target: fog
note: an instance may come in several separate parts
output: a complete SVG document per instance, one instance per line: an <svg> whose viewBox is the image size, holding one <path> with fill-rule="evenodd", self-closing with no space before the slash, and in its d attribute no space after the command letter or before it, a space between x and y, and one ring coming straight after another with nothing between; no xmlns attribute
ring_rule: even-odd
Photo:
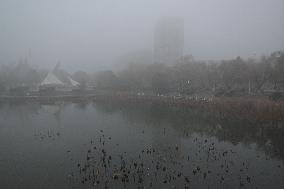
<svg viewBox="0 0 284 189"><path fill-rule="evenodd" d="M252 188L265 189L284 188L284 0L0 0L0 189L36 188L55 189L86 188L197 188Z"/></svg>
<svg viewBox="0 0 284 189"><path fill-rule="evenodd" d="M142 49L153 50L153 33L154 27L158 20L164 17L178 16L184 19L185 31L185 45L184 54L191 54L197 59L206 60L210 59L217 60L239 56L247 58L261 55L284 49L284 0L278 0L160 0L50 0L46 1L40 0L0 0L0 64L11 64L28 55L33 66L52 68L59 60L67 71L81 70L91 71L115 68L118 57L126 53Z"/></svg>

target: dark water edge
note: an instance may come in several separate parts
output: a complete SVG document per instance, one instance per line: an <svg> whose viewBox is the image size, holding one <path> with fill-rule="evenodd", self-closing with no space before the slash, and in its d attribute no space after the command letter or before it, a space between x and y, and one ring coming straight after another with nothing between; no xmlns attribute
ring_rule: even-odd
<svg viewBox="0 0 284 189"><path fill-rule="evenodd" d="M186 106L171 106L159 103L148 102L142 103L111 101L82 101L74 103L61 101L45 103L33 102L4 103L0 105L0 148L0 174L3 188L268 188L283 188L284 172L283 164L284 154L284 129L282 121L256 122L241 117L219 116L203 108L194 108Z"/></svg>

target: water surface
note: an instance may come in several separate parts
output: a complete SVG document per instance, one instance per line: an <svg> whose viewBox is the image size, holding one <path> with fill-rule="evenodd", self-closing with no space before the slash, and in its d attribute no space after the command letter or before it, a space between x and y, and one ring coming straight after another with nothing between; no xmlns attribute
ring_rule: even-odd
<svg viewBox="0 0 284 189"><path fill-rule="evenodd" d="M140 104L109 103L79 102L81 103L59 102L47 104L33 103L0 104L0 167L1 189L26 188L44 188L48 189L63 188L272 188L284 188L284 140L284 129L282 123L260 124L249 123L241 120L220 120L213 118L204 111L193 110L188 108L170 107L150 103Z"/></svg>

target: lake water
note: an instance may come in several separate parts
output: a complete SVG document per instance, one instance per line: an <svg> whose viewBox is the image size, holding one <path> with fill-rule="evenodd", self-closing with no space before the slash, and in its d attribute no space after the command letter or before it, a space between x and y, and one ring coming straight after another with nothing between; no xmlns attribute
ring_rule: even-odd
<svg viewBox="0 0 284 189"><path fill-rule="evenodd" d="M139 104L79 102L81 103L60 102L49 104L34 103L0 104L0 189L18 189L25 188L29 189L100 188L271 188L269 189L284 188L284 130L283 123L275 123L258 125L241 120L217 120L203 111L194 110L189 108L169 107L152 103Z"/></svg>

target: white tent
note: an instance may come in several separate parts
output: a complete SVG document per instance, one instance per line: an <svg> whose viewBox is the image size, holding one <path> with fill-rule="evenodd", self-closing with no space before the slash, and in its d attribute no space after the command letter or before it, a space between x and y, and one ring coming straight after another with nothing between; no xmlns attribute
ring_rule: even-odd
<svg viewBox="0 0 284 189"><path fill-rule="evenodd" d="M72 86L76 86L75 87L80 85L80 83L74 80L70 77L69 78L70 82Z"/></svg>
<svg viewBox="0 0 284 189"><path fill-rule="evenodd" d="M59 80L53 73L49 72L45 79L44 79L40 85L43 86L49 85L50 86L62 86L65 84Z"/></svg>

